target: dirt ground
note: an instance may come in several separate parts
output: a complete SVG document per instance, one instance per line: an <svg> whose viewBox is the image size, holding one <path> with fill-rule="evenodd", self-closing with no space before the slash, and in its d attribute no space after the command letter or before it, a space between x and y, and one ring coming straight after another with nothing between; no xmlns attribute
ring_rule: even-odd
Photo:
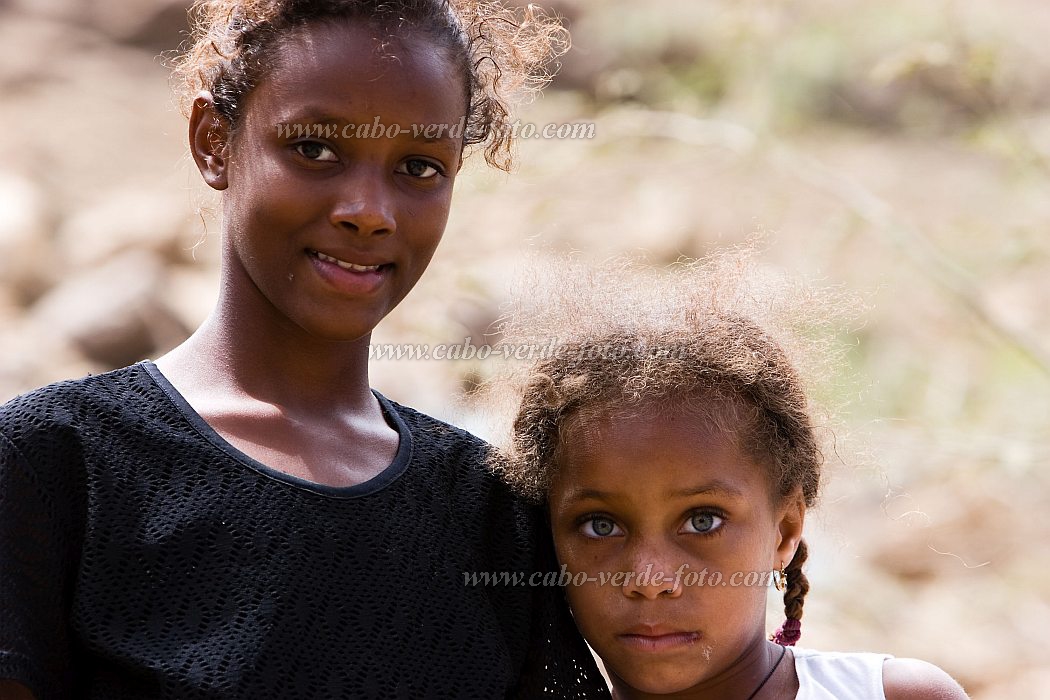
<svg viewBox="0 0 1050 700"><path fill-rule="evenodd" d="M475 157L460 177L445 241L419 287L376 333L376 343L484 343L517 268L529 251L575 251L587 261L629 252L661 265L762 237L761 265L840 286L866 303L858 320L835 331L843 359L813 390L841 425L841 453L809 532L811 560L804 643L815 648L880 651L931 660L959 678L973 697L991 700L1043 697L1050 678L1044 645L1050 621L1050 155L1050 5L1041 0L910 2L716 0L711 2L562 0L554 5L573 30L574 46L553 86L521 114L531 124L593 123L593 139L523 140L515 174L494 173ZM158 356L185 337L209 312L217 291L217 205L185 155L185 123L175 107L159 54L180 42L186 3L161 0L0 0L0 401L41 384ZM385 361L374 365L374 384L387 395L468 426L483 424L464 392L490 369L475 361Z"/></svg>

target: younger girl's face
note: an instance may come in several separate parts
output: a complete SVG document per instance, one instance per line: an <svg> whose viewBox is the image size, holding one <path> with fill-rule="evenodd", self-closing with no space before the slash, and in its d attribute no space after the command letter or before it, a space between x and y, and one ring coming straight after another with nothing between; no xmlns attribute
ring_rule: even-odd
<svg viewBox="0 0 1050 700"><path fill-rule="evenodd" d="M576 420L562 435L559 468L548 497L557 556L575 578L565 589L578 627L604 662L616 685L648 693L670 693L719 685L729 679L750 650L763 643L769 572L790 560L801 533L803 506L796 500L785 506L773 505L765 469L740 451L732 437L719 435L709 424L686 412L667 413L654 410L629 416Z"/></svg>
<svg viewBox="0 0 1050 700"><path fill-rule="evenodd" d="M390 39L365 23L337 22L311 24L291 36L279 49L273 67L247 96L234 134L217 134L227 147L208 161L208 125L222 122L214 119L191 120L191 137L202 173L211 186L224 191L224 282L239 304L252 299L281 323L290 322L310 334L328 340L353 340L365 336L411 290L426 268L444 231L463 144L460 123L466 112L465 85L444 54L428 39L411 34Z"/></svg>

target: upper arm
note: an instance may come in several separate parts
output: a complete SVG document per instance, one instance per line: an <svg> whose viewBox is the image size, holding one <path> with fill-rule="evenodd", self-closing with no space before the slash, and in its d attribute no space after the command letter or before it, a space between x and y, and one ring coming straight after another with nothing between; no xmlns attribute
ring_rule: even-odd
<svg viewBox="0 0 1050 700"><path fill-rule="evenodd" d="M67 620L70 596L76 513L74 484L61 476L65 460L53 460L55 464L34 461L0 430L0 680L0 700L22 700L33 697L23 686L31 687L38 696L61 695L68 675L69 636Z"/></svg>
<svg viewBox="0 0 1050 700"><path fill-rule="evenodd" d="M968 696L960 685L950 676L937 666L917 659L895 658L886 660L883 667L883 683L886 700L968 700Z"/></svg>

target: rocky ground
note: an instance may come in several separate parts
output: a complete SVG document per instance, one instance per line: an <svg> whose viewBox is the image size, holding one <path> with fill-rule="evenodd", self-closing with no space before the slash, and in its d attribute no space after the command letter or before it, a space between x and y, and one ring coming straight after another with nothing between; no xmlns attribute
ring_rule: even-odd
<svg viewBox="0 0 1050 700"><path fill-rule="evenodd" d="M765 232L761 263L845 286L868 303L860 323L839 332L845 359L815 390L844 422L842 454L813 527L806 644L822 648L869 649L930 659L955 674L978 699L1039 698L1050 683L1050 665L1041 649L1050 623L1050 476L1050 86L1050 6L1039 0L863 3L814 0L693 3L563 0L555 5L573 27L575 46L554 86L523 115L533 123L594 122L594 139L523 142L518 173L507 176L486 171L476 158L460 179L446 240L421 285L376 334L379 342L442 343L484 339L524 253L534 249L576 250L587 260L634 252L660 264L737 244ZM185 156L184 121L173 104L160 54L180 43L185 3L160 0L0 0L0 399L55 380L159 356L201 322L216 297L217 206ZM462 393L490 369L476 362L383 362L375 364L375 384L389 395L472 426L480 421Z"/></svg>

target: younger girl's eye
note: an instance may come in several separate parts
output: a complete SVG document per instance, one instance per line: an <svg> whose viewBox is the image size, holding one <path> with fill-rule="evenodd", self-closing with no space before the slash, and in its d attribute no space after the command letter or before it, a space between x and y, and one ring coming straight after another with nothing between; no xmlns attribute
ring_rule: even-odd
<svg viewBox="0 0 1050 700"><path fill-rule="evenodd" d="M435 176L443 173L437 166L429 161L421 159L410 159L402 163L398 168L398 172L422 179L429 179Z"/></svg>
<svg viewBox="0 0 1050 700"><path fill-rule="evenodd" d="M295 149L300 155L310 160L322 162L334 162L338 160L335 154L330 147L318 142L309 141L296 144Z"/></svg>
<svg viewBox="0 0 1050 700"><path fill-rule="evenodd" d="M605 516L596 515L590 517L582 523L582 531L584 535L595 538L602 538L620 535L622 532L613 520Z"/></svg>
<svg viewBox="0 0 1050 700"><path fill-rule="evenodd" d="M708 534L718 529L723 524L724 519L717 514L709 511L695 511L688 519L685 524L685 531L691 533Z"/></svg>

